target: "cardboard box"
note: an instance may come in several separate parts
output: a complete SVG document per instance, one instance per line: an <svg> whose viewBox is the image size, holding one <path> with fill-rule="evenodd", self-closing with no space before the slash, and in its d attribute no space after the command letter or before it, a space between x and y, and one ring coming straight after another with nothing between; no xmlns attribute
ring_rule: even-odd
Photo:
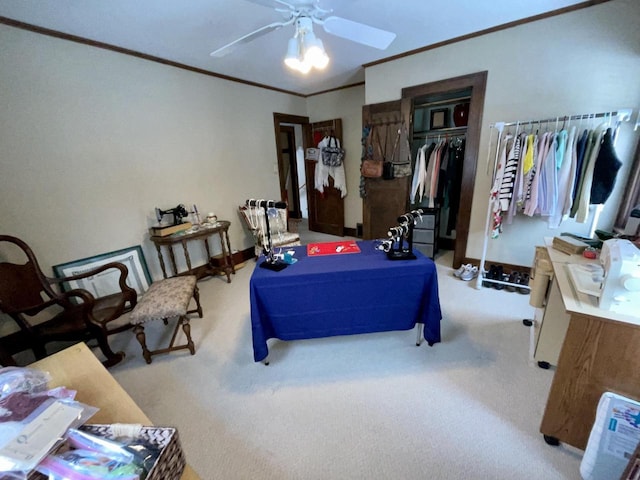
<svg viewBox="0 0 640 480"><path fill-rule="evenodd" d="M557 236L553 238L552 245L554 249L570 255L575 254L581 254L589 245L579 240L572 237L564 236Z"/></svg>

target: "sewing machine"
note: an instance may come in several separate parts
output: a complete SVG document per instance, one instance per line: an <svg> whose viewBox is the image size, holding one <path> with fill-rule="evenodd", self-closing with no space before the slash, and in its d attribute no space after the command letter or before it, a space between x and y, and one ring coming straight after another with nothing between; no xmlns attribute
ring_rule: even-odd
<svg viewBox="0 0 640 480"><path fill-rule="evenodd" d="M188 212L183 204L179 204L179 205L171 209L167 210L162 210L156 207L156 216L160 226L162 222L164 215L173 215L173 221L172 225L179 225L183 223L182 219L188 216Z"/></svg>
<svg viewBox="0 0 640 480"><path fill-rule="evenodd" d="M604 269L604 276L598 302L598 306L603 309L636 315L640 308L640 251L630 240L617 239L606 240L603 244L600 257L600 261Z"/></svg>

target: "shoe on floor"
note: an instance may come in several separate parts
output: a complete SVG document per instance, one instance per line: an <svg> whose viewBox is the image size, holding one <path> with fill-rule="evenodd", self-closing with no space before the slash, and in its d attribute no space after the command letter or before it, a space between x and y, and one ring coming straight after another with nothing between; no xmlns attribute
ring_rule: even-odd
<svg viewBox="0 0 640 480"><path fill-rule="evenodd" d="M468 264L464 270L460 275L460 279L464 281L469 281L475 278L478 274L478 267Z"/></svg>
<svg viewBox="0 0 640 480"><path fill-rule="evenodd" d="M492 264L489 269L489 271L485 273L484 278L489 279L497 279L497 266ZM492 282L482 282L482 286L485 287L490 288L494 285L493 284Z"/></svg>
<svg viewBox="0 0 640 480"><path fill-rule="evenodd" d="M511 284L505 286L505 289L510 292L515 292L518 287L516 287L520 284L521 276L520 272L516 271L512 271L510 275L509 274L508 282Z"/></svg>
<svg viewBox="0 0 640 480"><path fill-rule="evenodd" d="M494 280L504 281L504 276L503 267L504 266L500 265L496 267L495 275ZM505 287L505 285L498 283L492 283L493 287L497 290L503 290Z"/></svg>
<svg viewBox="0 0 640 480"><path fill-rule="evenodd" d="M529 284L530 277L529 273L521 273L519 282L517 282L521 285L528 286ZM518 287L517 290L520 293L525 295L530 293L530 289L526 288Z"/></svg>
<svg viewBox="0 0 640 480"><path fill-rule="evenodd" d="M472 266L471 264L462 264L458 269L453 272L453 275L458 278L460 278L461 274L465 271L465 269Z"/></svg>

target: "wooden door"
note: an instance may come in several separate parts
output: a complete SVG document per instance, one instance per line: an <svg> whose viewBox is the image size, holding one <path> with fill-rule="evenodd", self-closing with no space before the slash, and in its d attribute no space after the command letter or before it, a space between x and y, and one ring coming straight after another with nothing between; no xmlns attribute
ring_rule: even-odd
<svg viewBox="0 0 640 480"><path fill-rule="evenodd" d="M309 214L308 218L310 230L333 235L344 236L344 203L340 191L334 187L333 177L329 176L329 187L325 186L323 193L315 189L315 181L316 161L310 160L305 160L305 169ZM343 145L341 118L326 121L310 123L310 144L315 147L326 135L334 135ZM347 153L345 161L356 161L357 155Z"/></svg>
<svg viewBox="0 0 640 480"><path fill-rule="evenodd" d="M408 199L411 176L389 180L385 180L381 178L364 178L363 218L363 239L388 238L388 229L398 224L397 218L408 211ZM383 156L387 159L391 159L398 128L402 126L401 102L401 100L363 106L363 124L371 127L371 140L375 158ZM398 148L401 149L399 155L405 155L405 145L400 141Z"/></svg>

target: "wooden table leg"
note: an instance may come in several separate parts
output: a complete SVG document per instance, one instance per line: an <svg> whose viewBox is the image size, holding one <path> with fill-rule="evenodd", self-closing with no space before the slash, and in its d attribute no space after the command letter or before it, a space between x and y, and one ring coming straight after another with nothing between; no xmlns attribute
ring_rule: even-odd
<svg viewBox="0 0 640 480"><path fill-rule="evenodd" d="M163 278L167 279L167 274L166 272L165 265L163 257L161 250L161 246L159 244L155 244L156 249L160 264L163 275Z"/></svg>
<svg viewBox="0 0 640 480"><path fill-rule="evenodd" d="M225 230L224 233L226 240L227 251L229 255L229 260L231 268L232 273L236 273L235 269L235 265L233 257L233 254L231 249L229 236L228 231L229 230Z"/></svg>
<svg viewBox="0 0 640 480"><path fill-rule="evenodd" d="M221 230L217 233L219 234L222 254L223 264L223 269L227 277L227 283L231 283L230 273L231 269L229 262L229 253L227 250L223 236L223 230Z"/></svg>
<svg viewBox="0 0 640 480"><path fill-rule="evenodd" d="M192 269L191 262L187 246L187 242L183 239L181 242L186 261L187 267L187 271L192 274Z"/></svg>
<svg viewBox="0 0 640 480"><path fill-rule="evenodd" d="M173 270L174 276L178 275L177 267L176 263L175 256L172 245L169 245L168 248L170 256L171 263Z"/></svg>

